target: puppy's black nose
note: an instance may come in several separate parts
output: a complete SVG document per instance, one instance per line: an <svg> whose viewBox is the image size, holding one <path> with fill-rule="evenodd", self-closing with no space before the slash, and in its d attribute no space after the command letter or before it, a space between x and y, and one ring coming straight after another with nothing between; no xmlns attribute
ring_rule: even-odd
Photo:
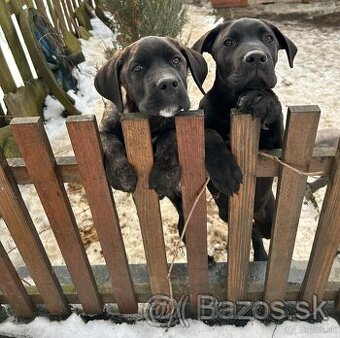
<svg viewBox="0 0 340 338"><path fill-rule="evenodd" d="M266 54L263 52L259 50L255 50L249 52L243 57L244 61L251 64L252 63L258 64L267 62L268 58Z"/></svg>
<svg viewBox="0 0 340 338"><path fill-rule="evenodd" d="M179 83L177 79L175 78L161 78L163 79L159 79L156 83L156 85L159 90L166 91L177 88Z"/></svg>

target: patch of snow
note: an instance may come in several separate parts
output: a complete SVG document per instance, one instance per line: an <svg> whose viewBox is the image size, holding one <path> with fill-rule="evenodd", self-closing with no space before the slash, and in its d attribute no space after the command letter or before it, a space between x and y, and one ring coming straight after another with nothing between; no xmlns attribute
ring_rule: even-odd
<svg viewBox="0 0 340 338"><path fill-rule="evenodd" d="M340 337L340 328L336 321L331 318L321 323L312 324L305 322L287 321L280 325L271 324L267 326L256 320L248 322L245 327L238 327L230 325L216 326L209 326L200 321L192 320L187 320L188 327L178 326L172 327L167 331L163 328L150 326L147 322L141 321L131 324L124 323L120 324L115 324L111 322L102 320L89 321L87 324L76 314L72 314L67 320L59 322L54 321L52 322L45 318L37 318L29 324L16 324L10 320L0 324L0 334L14 335L15 337L66 338L102 338L106 337L137 338L159 338L164 337L169 338L184 337L191 338L207 337L211 338L230 337L236 337L251 338L255 337L270 338L274 337L277 338L297 337L302 338L317 338L321 337L336 338Z"/></svg>

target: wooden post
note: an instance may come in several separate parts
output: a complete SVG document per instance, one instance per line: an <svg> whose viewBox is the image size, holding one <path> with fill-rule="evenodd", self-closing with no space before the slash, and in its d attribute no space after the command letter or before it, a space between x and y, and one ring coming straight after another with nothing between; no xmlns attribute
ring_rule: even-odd
<svg viewBox="0 0 340 338"><path fill-rule="evenodd" d="M153 152L150 133L149 123L146 118L140 117L142 114L126 114L122 122L122 126L124 137L126 151L129 162L136 171L138 178L137 188L133 194L134 203L135 202L140 224L148 267L151 290L152 294L164 294L169 295L169 287L167 277L168 272L162 224L158 197L155 191L149 188L149 176L153 166Z"/></svg>
<svg viewBox="0 0 340 338"><path fill-rule="evenodd" d="M102 313L102 305L98 295L98 291L90 265L87 258L72 209L58 168L49 142L44 128L43 121L40 117L35 117L31 118L16 118L12 120L11 125L14 135L26 164L29 173L32 179L45 211L56 239L80 298L85 313Z"/></svg>
<svg viewBox="0 0 340 338"><path fill-rule="evenodd" d="M25 263L28 268L35 283L49 312L55 315L66 315L70 313L66 300L59 283L55 275L51 265L29 213L26 207L14 178L1 149L0 150L0 213L4 219L7 226Z"/></svg>
<svg viewBox="0 0 340 338"><path fill-rule="evenodd" d="M10 48L21 75L24 82L27 82L33 79L32 73L31 73L27 59L23 50L18 36L11 18L11 14L8 7L6 0L0 0L0 24L6 37L6 39Z"/></svg>
<svg viewBox="0 0 340 338"><path fill-rule="evenodd" d="M185 113L181 116L176 117L176 129L179 161L181 168L181 184L184 219L186 222L194 203L206 181L205 158L204 127L204 120L202 112L201 111L194 113ZM208 292L208 263L207 240L207 221L206 196L205 191L200 197L189 222L187 230L185 235L187 252L189 281L190 287L190 299L191 309L194 314L197 310L198 295L206 295Z"/></svg>
<svg viewBox="0 0 340 338"><path fill-rule="evenodd" d="M258 153L260 128L260 123L259 119L254 119L252 115L233 112L232 116L231 131L231 149L243 174L243 184L241 184L239 192L229 198L228 242L228 262L227 285L227 299L233 301L244 300L246 291L251 239L253 224L254 203L256 179L256 169Z"/></svg>
<svg viewBox="0 0 340 338"><path fill-rule="evenodd" d="M85 189L93 220L101 245L108 270L110 275L114 293L119 309L120 313L133 313L138 312L138 305L135 296L124 245L114 200L112 194L112 190L108 183L103 162L103 153L98 132L96 121L94 116L83 116L79 117L69 117L67 120L67 126L81 175L81 181Z"/></svg>
<svg viewBox="0 0 340 338"><path fill-rule="evenodd" d="M340 142L339 142L336 155L333 162L328 185L322 208L310 258L304 279L301 289L301 298L312 305L313 295L317 296L319 301L321 302L324 294L330 271L337 253L338 246L340 242Z"/></svg>
<svg viewBox="0 0 340 338"><path fill-rule="evenodd" d="M278 300L285 300L286 289L299 219L307 182L307 176L299 174L282 165L280 167L275 214L270 243L269 258L267 266L264 297L267 302ZM288 113L283 150L282 160L292 166L302 171L308 171L310 165L320 114L320 109L316 106L297 106L288 108Z"/></svg>

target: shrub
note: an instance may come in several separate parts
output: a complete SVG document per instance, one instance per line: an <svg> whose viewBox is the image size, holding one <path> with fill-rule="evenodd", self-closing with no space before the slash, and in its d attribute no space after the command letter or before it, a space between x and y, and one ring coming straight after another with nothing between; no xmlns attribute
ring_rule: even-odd
<svg viewBox="0 0 340 338"><path fill-rule="evenodd" d="M120 45L124 47L145 36L152 35L176 37L179 35L186 21L186 8L183 0L103 0L105 7L114 15L115 27L117 34L117 40Z"/></svg>

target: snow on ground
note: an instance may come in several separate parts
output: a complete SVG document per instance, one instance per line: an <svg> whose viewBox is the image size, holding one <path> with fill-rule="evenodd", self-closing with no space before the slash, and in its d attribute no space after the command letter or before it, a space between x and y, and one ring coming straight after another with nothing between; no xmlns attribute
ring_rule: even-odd
<svg viewBox="0 0 340 338"><path fill-rule="evenodd" d="M319 104L322 110L320 125L323 128L329 127L334 128L340 126L340 115L337 109L340 90L340 69L334 66L335 60L340 60L340 31L332 26L322 27L296 21L292 22L275 22L295 43L299 48L294 69L289 68L284 52L280 50L280 58L277 66L278 80L276 91L283 104L285 110L288 105L307 104ZM81 40L85 61L74 71L79 83L78 93L68 92L76 100L76 107L85 114L94 114L99 122L104 108L104 102L93 86L93 79L97 71L105 62L104 53L105 48L110 47L115 36L99 19L92 19L93 36L89 41ZM129 262L138 263L145 261L142 239L137 216L131 196L126 193L114 191L120 222ZM82 186L75 184L65 184L91 264L104 263L100 246ZM33 186L24 186L20 189L52 263L56 265L64 263L47 219ZM61 116L62 108L54 98L47 97L45 115L47 120L46 127L54 152L57 156L74 154L72 149L65 125L65 119ZM293 259L298 260L307 260L312 246L319 213L312 205L304 204L299 225ZM221 261L226 260L227 225L219 219L215 205L208 195L208 245L209 253L214 255L216 260ZM205 8L200 8L189 6L189 21L184 30L182 40L190 45L215 25L215 17L209 14ZM163 199L161 206L164 234L168 260L170 260L178 237L177 226L177 215L171 203ZM0 219L0 237L13 262L17 265L22 265L23 263L3 221ZM201 95L193 81L189 79L189 91L193 108L197 108ZM207 91L211 87L214 77L214 63L211 57L205 54L209 67L209 74L204 86ZM316 194L316 201L321 205L325 188ZM184 246L179 253L178 261L186 261ZM264 244L269 248L269 240Z"/></svg>
<svg viewBox="0 0 340 338"><path fill-rule="evenodd" d="M262 337L260 338L285 338L289 337L310 338L317 338L321 337L336 338L340 337L340 327L334 319L330 319L321 323L313 324L302 322L287 321L280 325L271 324L267 326L256 320L248 322L245 327L225 326L209 326L200 321L188 320L188 327L176 326L171 328L167 331L163 328L152 327L145 321L132 324L114 324L108 321L98 320L89 322L85 324L79 316L72 314L67 320L60 322L51 322L45 318L37 318L29 324L15 324L10 321L0 324L0 334L7 334L10 336L30 338L36 337L45 338L85 338L89 337L94 338L118 337L125 338L147 338L151 337L158 338L164 337L169 338L181 337L194 338L204 337L215 338L225 337L236 338L241 336L244 338Z"/></svg>

